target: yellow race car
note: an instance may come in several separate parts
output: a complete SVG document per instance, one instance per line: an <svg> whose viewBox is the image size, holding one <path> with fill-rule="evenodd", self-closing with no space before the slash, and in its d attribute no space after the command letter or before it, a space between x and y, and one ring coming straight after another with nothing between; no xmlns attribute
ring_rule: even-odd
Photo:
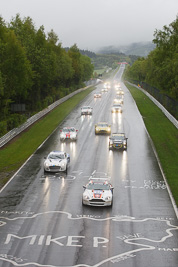
<svg viewBox="0 0 178 267"><path fill-rule="evenodd" d="M95 124L95 134L111 134L111 125L110 125L106 122L100 122L97 124Z"/></svg>

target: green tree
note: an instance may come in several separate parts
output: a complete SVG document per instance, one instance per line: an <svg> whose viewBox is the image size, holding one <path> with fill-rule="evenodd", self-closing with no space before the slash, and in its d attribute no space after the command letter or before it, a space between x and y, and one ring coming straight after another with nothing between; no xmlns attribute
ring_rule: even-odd
<svg viewBox="0 0 178 267"><path fill-rule="evenodd" d="M91 60L88 56L82 55L81 54L81 59L80 59L82 71L82 81L86 81L90 79L91 78L93 74L94 68L93 64L91 64Z"/></svg>
<svg viewBox="0 0 178 267"><path fill-rule="evenodd" d="M74 72L72 80L72 84L75 85L80 85L82 78L82 69L81 65L80 60L81 55L78 48L76 44L75 44L68 50L68 54L69 56L72 60L72 65Z"/></svg>
<svg viewBox="0 0 178 267"><path fill-rule="evenodd" d="M178 70L177 72L178 66L178 16L175 21L174 21L168 26L164 26L162 31L157 29L154 34L154 38L153 42L156 44L156 48L152 51L151 51L146 59L139 59L133 63L133 65L128 69L126 73L128 77L136 80L140 80L145 81L149 84L156 87L165 93L177 99L178 97Z"/></svg>
<svg viewBox="0 0 178 267"><path fill-rule="evenodd" d="M24 50L16 36L13 30L7 29L1 22L0 29L1 27L0 33L1 31L0 42L0 53L1 57L0 64L1 80L0 84L1 92L1 109L3 109L3 116L7 116L11 101L12 102L18 102L18 103L23 101L27 98L28 90L31 85L31 71L30 64L26 56L25 50Z"/></svg>

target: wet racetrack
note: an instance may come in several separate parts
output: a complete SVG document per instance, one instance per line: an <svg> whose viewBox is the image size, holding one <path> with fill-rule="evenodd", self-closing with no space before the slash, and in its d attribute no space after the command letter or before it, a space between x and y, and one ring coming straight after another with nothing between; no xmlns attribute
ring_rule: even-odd
<svg viewBox="0 0 178 267"><path fill-rule="evenodd" d="M91 266L96 267L101 266L106 267L110 266L129 267L178 267L178 222L159 166L141 116L131 95L126 87L121 83L124 94L123 114L112 114L111 109L116 92L113 87L107 92L102 94L101 99L94 99L94 92L101 91L102 84L98 85L96 89L82 101L48 139L32 156L0 194L0 267L24 266L57 267ZM93 172L106 174L111 178L111 182L114 187L114 199L112 207L94 207L82 206L82 199L83 187ZM44 158L51 150L62 150L70 154L71 160L68 174L60 173L44 174L43 166ZM108 150L109 135L95 135L94 129L95 123L105 121L111 124L112 132L124 132L128 138L128 151L112 151ZM61 142L59 137L60 129L65 126L74 126L78 131L78 140L74 142ZM93 116L81 116L80 110L83 105L89 105L93 107ZM124 68L122 66L114 79L120 80Z"/></svg>

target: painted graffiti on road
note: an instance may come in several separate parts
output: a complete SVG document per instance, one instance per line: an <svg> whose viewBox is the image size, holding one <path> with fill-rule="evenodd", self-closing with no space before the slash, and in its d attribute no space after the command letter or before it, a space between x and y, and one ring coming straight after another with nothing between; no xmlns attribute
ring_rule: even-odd
<svg viewBox="0 0 178 267"><path fill-rule="evenodd" d="M164 229L156 239L149 237L147 232L142 233L140 232L130 233L114 237L114 243L122 241L126 249L128 244L128 250L119 252L96 263L92 267L98 267L109 262L114 264L123 261L136 257L138 252L155 250L163 253L170 252L174 253L178 250L175 247L171 248L161 248L161 245L165 245L166 240L174 237L174 232L178 230L178 226L173 225L170 220L155 218L145 218L139 219L125 215L119 215L103 218L96 218L96 216L79 216L81 215L74 216L70 213L62 211L46 211L48 212L37 213L32 215L12 217L12 213L9 218L7 214L1 214L0 219L2 223L0 225L1 228L11 222L18 223L22 220L28 222L36 219L44 221L44 216L65 216L66 219L72 222L78 220L82 220L93 221L95 224L98 223L111 221L117 224L126 223L140 224L147 223L161 223L164 225L163 229ZM69 235L63 234L52 236L53 235L37 234L25 235L21 236L16 234L0 231L1 243L3 239L3 249L9 246L20 244L21 245L25 244L30 246L52 247L54 246L63 249L67 247L79 248L83 247L86 242L82 242L89 237L87 244L91 246L91 249L104 249L109 247L112 240L105 236L90 236L90 237L82 235ZM0 256L1 261L9 262L15 266L30 266L32 262L26 259L24 260L13 255L9 255L2 253ZM92 265L82 264L70 266L71 267L90 267ZM45 265L38 262L33 262L33 266L37 266L44 267ZM62 267L58 261L58 265L49 265L55 267Z"/></svg>
<svg viewBox="0 0 178 267"><path fill-rule="evenodd" d="M9 261L7 260L12 261L16 263L21 263L28 260L20 258L19 257L15 257L12 255L4 254L0 254L0 258L7 259L5 260Z"/></svg>
<svg viewBox="0 0 178 267"><path fill-rule="evenodd" d="M136 255L128 253L129 254L124 255L126 256L121 256L117 258L110 261L110 262L115 263L126 260L131 258L136 257Z"/></svg>
<svg viewBox="0 0 178 267"><path fill-rule="evenodd" d="M131 180L126 180L125 182L124 180L125 186L125 188L140 189L165 189L167 188L165 182L163 181L145 180L143 180L143 184L142 185L138 185L137 186L136 181L133 180L129 181Z"/></svg>

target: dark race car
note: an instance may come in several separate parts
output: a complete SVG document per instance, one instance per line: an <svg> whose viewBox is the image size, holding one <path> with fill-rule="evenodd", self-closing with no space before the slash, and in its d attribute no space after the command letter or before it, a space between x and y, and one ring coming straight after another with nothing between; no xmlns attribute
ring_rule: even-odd
<svg viewBox="0 0 178 267"><path fill-rule="evenodd" d="M111 137L109 139L109 149L118 149L127 150L127 139L129 138L126 138L124 133L113 133Z"/></svg>

